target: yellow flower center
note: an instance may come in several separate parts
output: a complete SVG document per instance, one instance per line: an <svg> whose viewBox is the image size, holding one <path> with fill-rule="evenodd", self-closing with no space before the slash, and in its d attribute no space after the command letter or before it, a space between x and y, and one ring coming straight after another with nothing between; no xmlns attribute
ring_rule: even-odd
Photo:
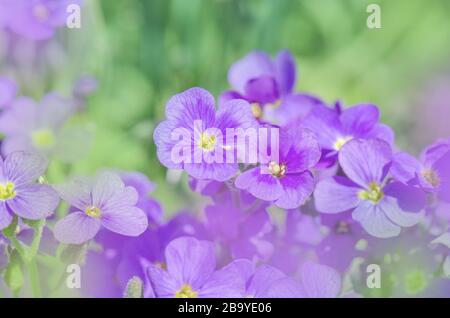
<svg viewBox="0 0 450 318"><path fill-rule="evenodd" d="M198 297L198 293L193 290L191 286L187 284L183 284L179 291L178 290L175 294L175 298L196 298Z"/></svg>
<svg viewBox="0 0 450 318"><path fill-rule="evenodd" d="M99 218L101 214L101 213L100 209L94 206L90 206L92 207L87 207L85 211L85 214L93 218Z"/></svg>
<svg viewBox="0 0 450 318"><path fill-rule="evenodd" d="M14 183L10 182L5 183L7 184L0 184L0 199L1 201L5 201L11 199L13 199L16 195L16 193L14 189Z"/></svg>
<svg viewBox="0 0 450 318"><path fill-rule="evenodd" d="M383 199L384 195L380 186L375 182L371 182L369 186L369 190L363 190L358 193L358 197L363 200L368 200L375 204L376 204L381 200Z"/></svg>
<svg viewBox="0 0 450 318"><path fill-rule="evenodd" d="M32 138L33 144L37 147L48 147L54 144L54 133L49 129L44 128L44 129L37 130L32 133Z"/></svg>
<svg viewBox="0 0 450 318"><path fill-rule="evenodd" d="M251 105L251 109L252 113L255 118L260 119L262 117L263 113L262 109L259 103L252 103Z"/></svg>
<svg viewBox="0 0 450 318"><path fill-rule="evenodd" d="M200 137L200 139L198 142L198 146L204 150L207 151L211 151L215 148L216 142L216 136L214 135L209 135L203 132Z"/></svg>
<svg viewBox="0 0 450 318"><path fill-rule="evenodd" d="M46 21L49 17L49 11L45 5L41 4L38 4L33 7L33 14L38 20L38 21L42 22Z"/></svg>
<svg viewBox="0 0 450 318"><path fill-rule="evenodd" d="M268 169L272 176L279 178L283 177L286 173L286 165L283 164L279 164L274 161L271 161L269 164Z"/></svg>
<svg viewBox="0 0 450 318"><path fill-rule="evenodd" d="M336 140L333 146L336 151L342 150L340 149L349 141L353 139L353 137L351 136L347 136L345 137L341 137Z"/></svg>
<svg viewBox="0 0 450 318"><path fill-rule="evenodd" d="M423 170L422 173L421 173L425 180L434 187L439 185L440 183L440 179L438 175L434 170L430 169Z"/></svg>

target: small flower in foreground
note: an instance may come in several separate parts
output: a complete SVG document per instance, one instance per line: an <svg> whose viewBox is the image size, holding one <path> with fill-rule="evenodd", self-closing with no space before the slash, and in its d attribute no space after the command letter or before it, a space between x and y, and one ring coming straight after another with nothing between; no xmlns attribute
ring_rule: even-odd
<svg viewBox="0 0 450 318"><path fill-rule="evenodd" d="M400 181L414 186L418 186L426 191L436 193L439 200L446 202L450 202L450 141L442 140L426 148L422 154L420 161L405 152L395 153L392 171L393 176Z"/></svg>
<svg viewBox="0 0 450 318"><path fill-rule="evenodd" d="M256 197L262 200L273 202L276 206L287 209L293 209L298 207L303 204L313 191L314 187L314 178L310 170L316 165L320 158L320 149L314 134L307 130L297 127L292 126L280 132L279 158L278 162L272 161L265 165L248 170L239 175L235 182L236 187L240 189L246 190Z"/></svg>
<svg viewBox="0 0 450 318"><path fill-rule="evenodd" d="M426 197L423 191L396 181L389 182L388 175L392 161L392 150L387 142L377 139L354 139L346 144L339 152L339 163L347 177L337 176L320 181L317 185L314 196L317 210L323 213L338 213L353 210L352 216L370 235L381 238L393 237L399 235L401 227L409 227L418 223L423 216L422 211L426 203Z"/></svg>
<svg viewBox="0 0 450 318"><path fill-rule="evenodd" d="M378 109L375 105L367 104L359 104L344 110L340 110L340 104L337 108L332 109L322 105L314 108L306 117L304 121L304 126L314 132L317 136L324 155L321 161L327 159L332 163L336 162L337 155L341 148L349 141L355 138L369 139L370 138L376 138L384 140L391 144L393 143L394 135L392 129L383 124L379 123L380 114Z"/></svg>
<svg viewBox="0 0 450 318"><path fill-rule="evenodd" d="M328 266L315 263L307 260L302 266L299 273L304 294L304 297L313 298L337 298L341 292L342 286L340 274L334 269Z"/></svg>
<svg viewBox="0 0 450 318"><path fill-rule="evenodd" d="M78 179L55 187L61 197L75 209L75 212L70 213L56 224L54 231L56 239L64 243L73 244L80 244L94 238L102 226L113 232L127 236L137 236L143 233L147 229L148 223L146 214L140 209L135 206L138 201L138 195L136 190L131 187L125 187L123 182L120 177L112 173L106 172L102 172L94 180Z"/></svg>
<svg viewBox="0 0 450 318"><path fill-rule="evenodd" d="M215 102L213 96L205 90L200 88L192 88L171 98L166 107L166 114L167 120L159 124L154 132L154 140L157 147L157 155L162 164L171 169L183 169L191 176L198 179L208 179L223 181L230 179L238 170L238 164L236 160L232 163L227 163L226 154L235 151L233 141L225 141L226 129L239 128L245 129L258 127L257 121L253 117L246 101L242 100L234 100L230 101L216 112L214 106ZM184 149L179 149L180 140L174 140L172 135L177 129L181 129L185 133L189 135L189 140L182 140ZM183 156L188 156L189 160L177 162L173 155L181 155L177 152L182 152ZM196 127L196 122L200 123L201 127ZM200 157L200 161L196 162L196 157ZM215 160L219 156L221 160Z"/></svg>
<svg viewBox="0 0 450 318"><path fill-rule="evenodd" d="M4 109L8 107L16 96L17 90L17 86L15 82L8 78L4 77L0 77L0 109Z"/></svg>
<svg viewBox="0 0 450 318"><path fill-rule="evenodd" d="M14 152L6 157L4 161L0 158L0 231L9 226L13 219L14 214L25 219L35 220L45 218L52 214L59 202L58 194L48 185L35 183L37 179L44 174L47 166L46 160L36 154L21 152Z"/></svg>
<svg viewBox="0 0 450 318"><path fill-rule="evenodd" d="M166 246L165 255L166 270L151 263L147 269L147 273L150 284L155 296L159 298L199 298L240 297L245 289L245 281L236 271L233 263L215 271L216 265L214 245L207 241L202 241L189 237L182 237L174 240Z"/></svg>

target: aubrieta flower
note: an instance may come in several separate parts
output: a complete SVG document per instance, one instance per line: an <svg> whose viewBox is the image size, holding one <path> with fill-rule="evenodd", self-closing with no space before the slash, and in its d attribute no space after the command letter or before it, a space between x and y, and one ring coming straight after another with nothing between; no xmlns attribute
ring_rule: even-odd
<svg viewBox="0 0 450 318"><path fill-rule="evenodd" d="M160 162L168 168L175 169L184 169L190 176L200 179L208 179L223 181L230 179L238 170L237 159L232 163L227 163L226 157L229 152L235 153L236 149L233 141L226 140L226 129L240 128L244 129L253 128L258 128L258 124L252 115L247 102L243 100L231 100L216 112L214 106L215 102L213 96L206 90L199 88L192 88L171 98L166 106L166 120L159 124L154 131L154 140L157 147L157 154ZM187 140L173 140L173 134L177 129L187 136ZM181 161L175 160L175 156L179 156L181 151L183 157ZM201 158L197 162L196 158Z"/></svg>
<svg viewBox="0 0 450 318"><path fill-rule="evenodd" d="M67 9L70 4L80 4L81 0L0 0L0 11L4 11L6 15L3 20L3 27L6 27L12 31L33 40L43 40L51 38L54 34L56 28L65 25L68 17Z"/></svg>
<svg viewBox="0 0 450 318"><path fill-rule="evenodd" d="M446 140L440 140L425 149L421 156L421 161L405 152L400 152L395 154L392 172L393 176L398 180L413 186L417 186L426 191L436 193L438 200L450 203L450 142Z"/></svg>
<svg viewBox="0 0 450 318"><path fill-rule="evenodd" d="M0 77L0 110L5 109L10 105L16 96L17 92L17 86L15 82L9 78L5 77Z"/></svg>
<svg viewBox="0 0 450 318"><path fill-rule="evenodd" d="M17 98L9 108L0 115L0 133L4 134L5 138L2 145L2 154L8 154L17 150L36 152L45 155L55 152L60 145L68 143L67 139L60 141L59 134L64 124L73 113L73 108L70 100L65 99L57 94L52 93L43 97L42 102L38 105L32 99L25 97Z"/></svg>
<svg viewBox="0 0 450 318"><path fill-rule="evenodd" d="M339 152L339 163L346 176L337 176L321 180L317 185L314 196L317 210L323 213L339 213L352 210L352 216L370 235L381 238L393 237L399 235L402 227L409 227L418 223L423 215L422 211L426 203L426 197L423 191L388 178L388 174L391 167L393 157L390 145L384 141L377 139L353 139L345 144Z"/></svg>
<svg viewBox="0 0 450 318"><path fill-rule="evenodd" d="M321 161L327 160L330 164L334 164L338 153L347 142L355 138L367 139L372 138L376 138L384 140L391 144L393 143L394 135L393 131L386 125L379 123L380 114L378 109L375 105L367 104L359 104L352 107L342 110L340 106L331 108L321 105L313 108L303 121L303 125L315 133L318 138L323 154Z"/></svg>
<svg viewBox="0 0 450 318"><path fill-rule="evenodd" d="M260 51L255 51L250 53L240 60L234 63L230 68L228 74L228 80L233 89L220 94L219 101L220 106L230 99L245 99L250 103L253 115L258 119L270 120L270 122L280 125L288 124L294 118L303 117L311 108L318 104L322 104L321 100L309 94L293 92L296 81L296 70L295 59L289 50L281 50L273 61L266 52Z"/></svg>
<svg viewBox="0 0 450 318"><path fill-rule="evenodd" d="M216 264L214 244L210 242L200 240L190 237L180 237L169 243L165 250L165 258L166 270L154 264L150 264L147 270L148 279L155 296L159 298L215 298L221 297L228 298L241 296L245 287L245 282L241 276L237 274L235 268L232 263L216 271Z"/></svg>
<svg viewBox="0 0 450 318"><path fill-rule="evenodd" d="M280 131L279 158L278 162L273 161L251 169L244 172L235 179L235 186L240 189L248 191L254 196L262 200L272 202L278 207L288 209L293 209L298 207L303 204L313 191L314 187L314 178L310 170L316 165L319 160L321 155L319 145L314 134L307 130L297 126L291 126Z"/></svg>
<svg viewBox="0 0 450 318"><path fill-rule="evenodd" d="M137 236L143 233L147 228L148 224L147 215L140 209L136 207L138 200L138 192L132 187L126 187L118 175L108 172L101 172L94 180L78 179L71 180L70 182L55 187L62 199L66 201L75 211L69 214L55 224L54 232L56 239L61 242L71 244L81 244L95 237L102 226L111 231L126 236Z"/></svg>
<svg viewBox="0 0 450 318"><path fill-rule="evenodd" d="M299 277L301 281L301 285L303 290L303 297L312 298L335 298L340 295L342 287L342 283L340 275L336 270L331 267L310 261L305 261L301 267L299 273Z"/></svg>
<svg viewBox="0 0 450 318"><path fill-rule="evenodd" d="M44 174L47 166L46 160L35 154L23 152L14 152L6 157L3 161L0 156L0 231L10 225L15 215L25 219L36 220L45 218L51 215L56 208L59 202L58 194L48 185L36 183L37 179Z"/></svg>

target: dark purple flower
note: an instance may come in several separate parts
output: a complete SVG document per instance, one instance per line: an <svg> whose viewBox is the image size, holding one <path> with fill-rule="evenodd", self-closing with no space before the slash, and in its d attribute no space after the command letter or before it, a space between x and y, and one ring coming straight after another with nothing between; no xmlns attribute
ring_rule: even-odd
<svg viewBox="0 0 450 318"><path fill-rule="evenodd" d="M119 176L108 172L103 172L97 176L96 180L75 179L65 184L57 186L56 188L61 197L75 209L75 212L70 213L56 224L54 231L56 238L63 243L76 244L80 244L94 238L102 226L113 232L127 236L137 236L143 233L147 229L148 223L146 214L140 209L135 206L138 201L138 193L134 188L125 186Z"/></svg>
<svg viewBox="0 0 450 318"><path fill-rule="evenodd" d="M311 194L314 188L314 178L310 170L314 167L319 160L320 156L320 149L317 141L314 135L310 131L294 126L292 126L280 132L279 158L278 162L272 160L267 164L247 170L237 177L235 182L235 186L240 189L246 190L251 193L255 197L265 201L273 202L276 206L287 209L293 209L301 206Z"/></svg>
<svg viewBox="0 0 450 318"><path fill-rule="evenodd" d="M33 40L43 40L51 38L54 34L56 28L65 25L68 16L67 9L70 4L79 4L81 0L15 0L11 1L7 0L2 0L0 3L0 11L6 10L8 14L7 18L4 23L10 30Z"/></svg>
<svg viewBox="0 0 450 318"><path fill-rule="evenodd" d="M408 227L417 224L423 216L421 212L425 206L426 200L425 194L420 190L396 181L389 182L388 175L392 161L392 150L387 142L377 139L355 139L345 144L339 152L339 163L347 177L337 176L320 181L317 185L315 192L315 201L317 210L323 213L338 213L353 210L352 217L361 224L368 233L376 237L384 238L396 236L400 233L401 227Z"/></svg>
<svg viewBox="0 0 450 318"><path fill-rule="evenodd" d="M200 88L192 88L171 98L166 107L166 115L167 119L158 125L154 132L154 140L157 147L157 155L162 164L171 169L184 169L190 176L200 179L208 179L223 181L230 179L238 170L238 165L236 160L232 163L227 163L226 154L235 153L234 141L226 141L226 129L239 128L245 129L258 127L257 123L253 117L246 101L242 100L234 100L230 101L216 112L214 105L214 98L209 92ZM186 137L180 140L172 135L176 132Z"/></svg>
<svg viewBox="0 0 450 318"><path fill-rule="evenodd" d="M178 298L197 298L238 297L242 295L245 287L245 282L240 275L237 275L234 266L230 265L224 267L216 271L216 266L214 245L207 241L200 241L191 237L181 237L174 240L166 247L165 254L165 258L166 270L151 263L147 269L148 278L155 296L159 298L175 297Z"/></svg>
<svg viewBox="0 0 450 318"><path fill-rule="evenodd" d="M262 51L255 51L250 53L240 60L234 63L230 68L228 74L228 80L232 87L232 90L223 92L219 99L219 104L222 105L226 102L233 99L246 99L251 105L252 112L256 119L260 119L281 125L286 125L294 119L303 118L312 108L318 104L322 104L321 100L309 94L294 94L293 91L295 87L296 77L296 71L295 60L289 50L281 50L273 61L268 54Z"/></svg>
<svg viewBox="0 0 450 318"><path fill-rule="evenodd" d="M17 91L17 87L16 83L12 80L8 78L4 77L0 77L0 110L7 108L13 101L16 96Z"/></svg>
<svg viewBox="0 0 450 318"><path fill-rule="evenodd" d="M446 202L450 202L450 142L445 140L441 140L423 150L420 161L405 152L400 152L395 154L393 163L392 172L393 176L398 180L413 186L417 186L426 191L436 193L439 200Z"/></svg>
<svg viewBox="0 0 450 318"><path fill-rule="evenodd" d="M37 179L44 174L47 166L46 160L36 154L21 152L14 152L6 157L4 160L0 158L0 230L5 228L12 222L14 214L25 219L35 220L45 218L52 214L59 202L58 194L48 185L35 183Z"/></svg>
<svg viewBox="0 0 450 318"><path fill-rule="evenodd" d="M321 105L314 108L303 121L303 125L314 132L317 136L323 152L323 157L320 161L327 161L332 165L336 160L337 154L345 143L355 138L367 139L372 138L376 138L384 140L391 144L393 143L394 135L393 131L386 125L379 123L380 114L378 109L375 105L369 104L359 104L341 111L340 106L334 109Z"/></svg>

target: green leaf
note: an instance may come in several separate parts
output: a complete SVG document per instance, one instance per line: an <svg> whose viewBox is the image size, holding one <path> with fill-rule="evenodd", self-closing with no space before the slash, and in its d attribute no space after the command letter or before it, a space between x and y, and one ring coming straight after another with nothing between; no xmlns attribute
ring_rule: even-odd
<svg viewBox="0 0 450 318"><path fill-rule="evenodd" d="M124 293L124 298L142 298L143 296L143 284L142 280L138 277L137 276L133 276L128 282Z"/></svg>
<svg viewBox="0 0 450 318"><path fill-rule="evenodd" d="M23 265L20 256L16 250L14 250L10 258L10 261L5 273L4 279L9 288L11 289L14 294L18 293L24 284Z"/></svg>

